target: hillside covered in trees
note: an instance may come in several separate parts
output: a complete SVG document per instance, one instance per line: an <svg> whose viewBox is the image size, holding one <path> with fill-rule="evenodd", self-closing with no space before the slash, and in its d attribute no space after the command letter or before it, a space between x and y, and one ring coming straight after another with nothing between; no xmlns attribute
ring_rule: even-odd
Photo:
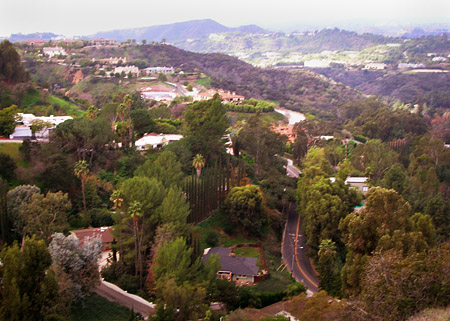
<svg viewBox="0 0 450 321"><path fill-rule="evenodd" d="M5 140L20 121L19 112L70 114L74 117L55 126L44 143L29 139L0 144L0 289L0 320L46 320L70 318L91 295L101 278L96 264L102 247L98 241L79 243L70 230L112 226L113 243L107 267L100 272L104 279L154 302L157 308L151 320L242 319L245 313L256 313L277 303L300 320L404 320L429 308L447 307L450 301L450 228L450 116L445 103L438 101L430 109L424 104L414 107L366 97L353 90L307 71L263 70L222 54L196 54L162 44L80 48L70 67L38 59L37 50L27 48L24 66L14 46L5 41L0 46L0 55L7 58L0 71L0 134ZM196 81L246 94L242 109L223 104L218 92L211 99L193 102L181 97L169 103L143 98L136 90L144 82L133 74L101 75L92 58L124 57L136 64L176 67L173 75L159 74L148 82L154 86L177 80L185 90ZM318 274L320 292L307 299L304 286L286 272L280 251L287 213L295 204L301 217L300 233ZM204 249L218 246L225 247L237 256L251 257L258 267L260 282L248 288L217 277L221 258L214 255L202 260ZM274 126L285 126L287 121L272 111L275 104L312 113L292 127L290 138L275 131ZM59 81L65 77L54 71L79 68L86 78L75 84L68 78L61 89L52 82L43 85L37 71ZM182 134L181 140L137 148L136 140L149 133L155 138L161 133ZM365 180L368 191L359 192L344 182L350 176ZM299 179L286 176L287 157L303 172ZM75 91L99 98L95 105L73 95ZM222 311L212 311L212 302L222 302ZM272 313L269 320L284 320Z"/></svg>

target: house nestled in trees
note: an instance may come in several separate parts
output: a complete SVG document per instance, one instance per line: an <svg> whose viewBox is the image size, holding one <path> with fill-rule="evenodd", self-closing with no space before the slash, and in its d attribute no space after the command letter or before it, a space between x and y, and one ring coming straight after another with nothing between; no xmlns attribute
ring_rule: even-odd
<svg viewBox="0 0 450 321"><path fill-rule="evenodd" d="M163 134L151 133L144 135L142 138L138 139L135 143L137 150L145 150L151 148L149 147L156 148L161 148L166 145L172 142L180 140L180 139L184 137L182 135L172 134Z"/></svg>
<svg viewBox="0 0 450 321"><path fill-rule="evenodd" d="M218 272L218 278L224 279L235 282L239 285L250 285L258 281L259 269L257 265L257 257L239 257L234 255L228 248L220 247L213 247L205 250L202 260L205 261L213 254L219 255L221 267Z"/></svg>
<svg viewBox="0 0 450 321"><path fill-rule="evenodd" d="M111 249L111 245L114 240L112 233L112 227L100 227L98 228L91 228L71 231L71 234L75 236L79 241L79 247L82 247L85 242L91 241L95 239L99 239L102 242L104 251Z"/></svg>
<svg viewBox="0 0 450 321"><path fill-rule="evenodd" d="M364 195L368 192L369 188L369 186L367 182L368 178L366 177L347 177L346 181L345 179L345 184L350 186L352 188L356 189ZM335 179L334 177L330 177L330 179L334 184Z"/></svg>
<svg viewBox="0 0 450 321"><path fill-rule="evenodd" d="M228 91L226 91L222 89L210 89L208 90L200 93L194 97L194 101L199 101L208 100L212 99L215 94L218 93L221 98L221 102L224 103L240 104L244 101L245 97L246 96L238 95L234 92Z"/></svg>

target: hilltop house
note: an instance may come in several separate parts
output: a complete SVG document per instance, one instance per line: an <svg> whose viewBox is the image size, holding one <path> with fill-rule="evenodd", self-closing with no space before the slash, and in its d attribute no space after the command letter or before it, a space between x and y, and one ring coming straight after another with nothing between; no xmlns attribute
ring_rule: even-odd
<svg viewBox="0 0 450 321"><path fill-rule="evenodd" d="M101 38L99 39L95 39L89 40L89 45L98 46L116 45L116 41L111 39L107 39Z"/></svg>
<svg viewBox="0 0 450 321"><path fill-rule="evenodd" d="M93 58L90 60L93 62L99 61L97 62L104 64L116 65L120 62L124 64L128 63L127 62L127 58L125 57L111 57L107 58L103 58L99 59Z"/></svg>
<svg viewBox="0 0 450 321"><path fill-rule="evenodd" d="M369 70L382 70L386 69L387 65L384 63L370 63L365 65L364 69Z"/></svg>
<svg viewBox="0 0 450 321"><path fill-rule="evenodd" d="M228 91L226 91L222 89L210 89L206 91L198 93L197 95L193 97L194 102L195 101L200 101L212 99L215 94L218 93L221 98L222 103L225 103L240 104L244 101L245 97L246 96L238 95L234 92Z"/></svg>
<svg viewBox="0 0 450 321"><path fill-rule="evenodd" d="M145 68L144 71L148 74L146 75L158 74L162 73L163 74L173 74L175 71L173 67L167 67L163 66L165 67L153 67Z"/></svg>
<svg viewBox="0 0 450 321"><path fill-rule="evenodd" d="M213 254L219 255L220 259L221 269L217 272L218 278L225 279L229 281L233 281L240 284L252 284L256 282L256 278L259 273L259 268L257 265L257 257L241 257L235 256L229 249L222 247L213 247L205 250L202 260L205 261Z"/></svg>
<svg viewBox="0 0 450 321"><path fill-rule="evenodd" d="M43 50L43 54L51 58L55 56L57 56L61 55L66 56L67 54L63 47L44 47Z"/></svg>
<svg viewBox="0 0 450 321"><path fill-rule="evenodd" d="M115 75L117 73L121 74L123 71L127 77L130 72L133 76L133 77L137 77L139 74L139 68L133 65L132 66L116 67L115 67L114 71Z"/></svg>

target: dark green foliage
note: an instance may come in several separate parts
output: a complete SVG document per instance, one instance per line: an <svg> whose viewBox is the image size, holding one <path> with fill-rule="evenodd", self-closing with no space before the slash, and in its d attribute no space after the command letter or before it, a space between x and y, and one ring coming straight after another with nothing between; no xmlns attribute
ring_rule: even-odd
<svg viewBox="0 0 450 321"><path fill-rule="evenodd" d="M253 185L246 185L248 186L235 187L229 192L223 206L224 211L227 219L241 229L245 235L262 236L266 230L268 223L267 213L263 203L263 196L258 187Z"/></svg>
<svg viewBox="0 0 450 321"><path fill-rule="evenodd" d="M149 317L148 321L177 321L174 317L174 313L175 315L173 308L169 307L165 307L162 304L157 306L155 314Z"/></svg>
<svg viewBox="0 0 450 321"><path fill-rule="evenodd" d="M119 162L121 166L120 167L117 174L121 179L129 178L133 177L133 174L137 168L145 162L145 157L143 156L139 153L129 152L127 156L122 158L120 158Z"/></svg>
<svg viewBox="0 0 450 321"><path fill-rule="evenodd" d="M89 215L91 226L94 227L112 226L114 223L114 221L111 215L110 211L104 208L94 208L89 211Z"/></svg>
<svg viewBox="0 0 450 321"><path fill-rule="evenodd" d="M260 113L257 114L249 118L247 123L239 133L238 139L242 150L244 150L252 159L256 164L255 174L259 178L263 171L263 169L268 170L276 163L275 158L276 154L280 155L284 152L287 139L287 137L277 134L270 130L268 124L264 123Z"/></svg>
<svg viewBox="0 0 450 321"><path fill-rule="evenodd" d="M50 269L51 259L48 249L44 241L26 238L24 244L22 252L16 242L10 247L4 249L1 253L2 268L0 270L0 277L2 281L0 295L0 319L16 321L23 320L44 320L46 316L54 313L58 300L58 285L54 272Z"/></svg>
<svg viewBox="0 0 450 321"><path fill-rule="evenodd" d="M201 101L188 105L184 113L185 126L184 131L185 138L188 143L193 154L202 154L208 163L212 160L217 160L219 156L223 154L225 149L224 146L223 137L228 126L229 122L225 109L221 102L220 97L216 94L213 99L206 101Z"/></svg>
<svg viewBox="0 0 450 321"><path fill-rule="evenodd" d="M139 276L127 274L125 273L119 278L117 282L119 287L124 290L128 292L136 294L138 292L139 286Z"/></svg>
<svg viewBox="0 0 450 321"><path fill-rule="evenodd" d="M170 119L172 115L171 116L171 112L169 108L164 106L160 106L158 107L154 107L148 110L149 114L152 119Z"/></svg>
<svg viewBox="0 0 450 321"><path fill-rule="evenodd" d="M114 136L111 126L104 118L98 118L91 120L84 118L78 118L76 119L68 120L57 126L55 130L55 134L51 137L51 142L55 144L62 152L72 154L79 160L85 160L89 162L89 165L92 169L93 160L106 152L108 145L112 143Z"/></svg>
<svg viewBox="0 0 450 321"><path fill-rule="evenodd" d="M231 175L230 170L217 164L212 168L207 168L203 170L202 178L198 178L194 173L185 179L183 189L186 193L186 195L191 207L191 214L188 219L189 222L196 223L203 221L205 219L223 203L227 192L230 188Z"/></svg>
<svg viewBox="0 0 450 321"><path fill-rule="evenodd" d="M62 191L67 193L71 192L74 187L76 179L73 173L73 167L69 159L66 155L62 154L57 154L49 157L48 161L50 163L42 172L37 178L43 191L49 191L53 192Z"/></svg>
<svg viewBox="0 0 450 321"><path fill-rule="evenodd" d="M218 233L213 230L209 230L205 237L205 242L209 247L213 247L217 246L219 238L218 240L218 236L219 237Z"/></svg>
<svg viewBox="0 0 450 321"><path fill-rule="evenodd" d="M7 198L6 198L8 187L0 177L0 239L2 243L5 243L9 241L9 231L10 227L8 223L7 202Z"/></svg>
<svg viewBox="0 0 450 321"><path fill-rule="evenodd" d="M0 80L4 80L11 83L23 82L27 81L29 77L22 65L20 56L17 52L13 45L7 40L3 40L0 44Z"/></svg>
<svg viewBox="0 0 450 321"><path fill-rule="evenodd" d="M2 153L0 153L0 177L4 179L5 180L11 181L12 180L16 177L15 172L15 168L16 170L17 166L14 161L9 155Z"/></svg>
<svg viewBox="0 0 450 321"><path fill-rule="evenodd" d="M152 119L148 110L140 109L136 110L131 111L131 117L133 125L133 127L136 133L138 138L142 137L144 134L152 132L154 129L154 122Z"/></svg>

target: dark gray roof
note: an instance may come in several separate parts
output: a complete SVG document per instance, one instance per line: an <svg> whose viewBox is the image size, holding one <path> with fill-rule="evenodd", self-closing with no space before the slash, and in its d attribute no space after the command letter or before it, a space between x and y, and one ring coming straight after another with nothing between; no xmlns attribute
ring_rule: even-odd
<svg viewBox="0 0 450 321"><path fill-rule="evenodd" d="M220 257L220 263L222 266L219 271L230 271L234 274L245 275L249 275L258 276L259 267L257 265L257 258L253 257L244 257L230 256L230 250L226 248L222 247L216 247L210 249L207 254L204 255L202 259L207 260L211 254L218 254Z"/></svg>

